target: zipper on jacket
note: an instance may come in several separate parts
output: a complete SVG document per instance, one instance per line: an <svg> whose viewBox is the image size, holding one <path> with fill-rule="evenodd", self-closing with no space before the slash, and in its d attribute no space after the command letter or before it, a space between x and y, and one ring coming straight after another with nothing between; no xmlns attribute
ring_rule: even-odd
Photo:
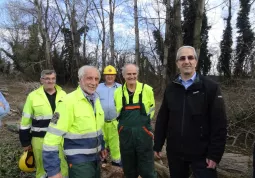
<svg viewBox="0 0 255 178"><path fill-rule="evenodd" d="M98 128L97 123L97 115L95 114L96 130L97 134L97 144L96 145L97 149L97 153L95 153L99 155L99 159L100 157L101 156L98 148L99 146L99 141L98 134L98 130L97 126ZM99 164L99 161L96 162ZM99 114L99 113L98 112L98 114ZM102 144L102 143L101 142L101 144Z"/></svg>
<svg viewBox="0 0 255 178"><path fill-rule="evenodd" d="M183 109L182 118L181 133L181 150L183 150L183 138L184 134L183 131L184 133L184 128L185 116L185 112L186 98L186 93L187 93L185 89L185 91L183 101Z"/></svg>
<svg viewBox="0 0 255 178"><path fill-rule="evenodd" d="M182 121L181 126L181 152L183 149L183 137L184 133L183 135L184 130L184 126L185 118L184 120L185 116L185 110L186 100L187 90L186 89L181 83L174 81L173 83L180 85L183 87L185 91L184 91L183 106L182 120L181 123Z"/></svg>
<svg viewBox="0 0 255 178"><path fill-rule="evenodd" d="M182 118L182 122L181 135L183 137L184 124L185 118L184 120L185 115L185 111L186 97L186 90L184 95L183 102L183 109Z"/></svg>

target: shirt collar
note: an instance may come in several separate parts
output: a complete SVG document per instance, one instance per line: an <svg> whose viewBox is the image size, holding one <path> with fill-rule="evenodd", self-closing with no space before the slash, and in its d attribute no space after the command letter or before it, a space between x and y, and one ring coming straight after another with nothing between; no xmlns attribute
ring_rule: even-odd
<svg viewBox="0 0 255 178"><path fill-rule="evenodd" d="M112 88L114 87L117 88L117 85L115 81L114 84L110 87L107 86L106 83L104 83L105 87Z"/></svg>
<svg viewBox="0 0 255 178"><path fill-rule="evenodd" d="M91 100L95 101L95 94L94 93L90 95L86 93L82 90L83 95L84 93L85 98L89 99L87 100Z"/></svg>
<svg viewBox="0 0 255 178"><path fill-rule="evenodd" d="M192 77L188 80L186 81L182 80L182 79L180 74L178 78L180 79L178 80L182 82L186 82L190 81L194 82L194 81L196 77L196 72L195 72Z"/></svg>

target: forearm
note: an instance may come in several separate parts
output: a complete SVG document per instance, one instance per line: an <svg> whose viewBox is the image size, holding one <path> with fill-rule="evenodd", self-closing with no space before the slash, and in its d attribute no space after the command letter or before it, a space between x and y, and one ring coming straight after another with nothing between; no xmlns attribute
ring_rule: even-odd
<svg viewBox="0 0 255 178"><path fill-rule="evenodd" d="M59 150L59 146L63 146L61 144L62 137L54 134L51 132L47 132L47 133L44 138L43 151L43 158L44 168L49 176L53 176L59 173L60 171L60 167Z"/></svg>

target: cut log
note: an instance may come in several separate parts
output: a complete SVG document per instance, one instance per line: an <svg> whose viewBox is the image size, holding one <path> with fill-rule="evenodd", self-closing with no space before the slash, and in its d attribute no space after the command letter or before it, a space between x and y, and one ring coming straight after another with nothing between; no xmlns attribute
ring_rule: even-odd
<svg viewBox="0 0 255 178"><path fill-rule="evenodd" d="M225 153L223 156L221 161L217 169L219 174L226 177L236 177L234 178L242 177L245 175L246 175L251 172L249 168L251 167L252 161L252 157L243 155L241 154L229 153Z"/></svg>

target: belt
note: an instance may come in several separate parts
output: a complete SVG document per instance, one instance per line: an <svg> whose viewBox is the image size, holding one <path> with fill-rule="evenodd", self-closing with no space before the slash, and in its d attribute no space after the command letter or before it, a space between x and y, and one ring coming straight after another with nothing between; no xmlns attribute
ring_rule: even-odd
<svg viewBox="0 0 255 178"><path fill-rule="evenodd" d="M116 120L117 119L114 119L110 120L105 120L106 123L109 123Z"/></svg>

